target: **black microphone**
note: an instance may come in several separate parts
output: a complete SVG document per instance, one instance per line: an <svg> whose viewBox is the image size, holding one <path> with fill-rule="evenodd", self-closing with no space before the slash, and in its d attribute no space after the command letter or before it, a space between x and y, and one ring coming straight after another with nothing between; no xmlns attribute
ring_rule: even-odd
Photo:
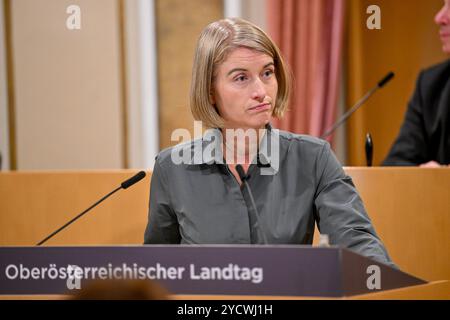
<svg viewBox="0 0 450 320"><path fill-rule="evenodd" d="M343 114L341 118L330 128L324 133L319 138L324 139L332 133L344 122L349 118L351 114L352 114L366 102L376 91L384 86L393 78L395 74L393 72L389 72L386 76L379 81L376 86L369 90L353 107Z"/></svg>
<svg viewBox="0 0 450 320"><path fill-rule="evenodd" d="M366 162L368 167L371 167L372 165L373 153L373 141L371 136L370 133L367 133L365 143Z"/></svg>
<svg viewBox="0 0 450 320"><path fill-rule="evenodd" d="M140 171L135 175L127 180L121 183L121 188L126 189L143 179L146 175L147 174L143 171Z"/></svg>
<svg viewBox="0 0 450 320"><path fill-rule="evenodd" d="M61 231L74 222L86 213L106 199L116 192L121 189L126 189L143 179L146 175L144 171L141 171L135 175L127 180L121 183L121 186L117 188L102 198L87 209L81 213L61 227L48 236L37 244L36 246L40 246Z"/></svg>
<svg viewBox="0 0 450 320"><path fill-rule="evenodd" d="M243 168L240 164L236 165L236 169L238 173L243 185L246 189L250 200L253 211L249 210L250 229L251 241L254 244L259 242L259 239L262 239L263 244L268 244L267 240L264 233L261 229L261 225L259 219L259 215L252 193L251 189L247 181L248 177L245 173Z"/></svg>
<svg viewBox="0 0 450 320"><path fill-rule="evenodd" d="M377 85L379 89L380 88L382 87L393 78L395 74L393 72L389 72L383 79L379 81Z"/></svg>

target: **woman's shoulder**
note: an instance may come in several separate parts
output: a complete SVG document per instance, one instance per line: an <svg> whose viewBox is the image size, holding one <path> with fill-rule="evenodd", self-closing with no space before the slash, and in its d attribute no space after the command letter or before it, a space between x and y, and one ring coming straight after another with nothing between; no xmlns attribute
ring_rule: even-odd
<svg viewBox="0 0 450 320"><path fill-rule="evenodd" d="M319 138L310 135L293 133L288 131L278 130L279 152L281 160L285 159L291 162L302 164L302 168L314 167L318 162L328 158L332 152L328 142Z"/></svg>
<svg viewBox="0 0 450 320"><path fill-rule="evenodd" d="M277 130L279 131L280 143L281 145L285 145L291 148L295 147L303 149L311 150L321 150L329 146L328 142L320 138L309 135L303 134L299 134L287 131L281 130Z"/></svg>
<svg viewBox="0 0 450 320"><path fill-rule="evenodd" d="M155 159L157 164L162 167L167 167L175 165L188 164L193 164L195 160L195 153L203 147L204 140L200 138L201 139L195 139L180 143L174 146L169 147L165 148L158 153Z"/></svg>

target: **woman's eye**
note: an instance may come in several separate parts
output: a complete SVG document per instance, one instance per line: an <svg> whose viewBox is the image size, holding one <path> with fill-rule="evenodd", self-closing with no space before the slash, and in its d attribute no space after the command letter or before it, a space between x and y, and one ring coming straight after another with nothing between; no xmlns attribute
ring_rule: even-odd
<svg viewBox="0 0 450 320"><path fill-rule="evenodd" d="M264 72L264 76L267 77L269 77L273 75L274 73L274 71L272 70L267 70Z"/></svg>
<svg viewBox="0 0 450 320"><path fill-rule="evenodd" d="M246 80L247 79L245 75L241 75L237 77L236 76L235 81L240 82L242 82Z"/></svg>

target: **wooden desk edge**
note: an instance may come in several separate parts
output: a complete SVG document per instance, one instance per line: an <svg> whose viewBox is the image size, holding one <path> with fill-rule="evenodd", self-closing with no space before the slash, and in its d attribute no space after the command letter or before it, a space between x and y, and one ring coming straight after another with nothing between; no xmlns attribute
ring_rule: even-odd
<svg viewBox="0 0 450 320"><path fill-rule="evenodd" d="M387 290L368 294L334 298L330 297L316 297L294 296L264 296L242 295L169 295L170 300L450 300L450 280L442 280L440 281L434 281L426 284L390 290ZM0 300L66 300L72 297L68 295L0 295Z"/></svg>

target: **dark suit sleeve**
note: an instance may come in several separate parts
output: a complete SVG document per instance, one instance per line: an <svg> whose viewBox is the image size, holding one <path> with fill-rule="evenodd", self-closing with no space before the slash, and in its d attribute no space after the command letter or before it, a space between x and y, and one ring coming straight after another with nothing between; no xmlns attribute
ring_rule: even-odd
<svg viewBox="0 0 450 320"><path fill-rule="evenodd" d="M399 135L392 146L390 151L383 163L384 166L415 166L429 161L427 148L426 133L423 114L423 101L421 93L423 72L421 73L418 78L414 94L409 104Z"/></svg>
<svg viewBox="0 0 450 320"><path fill-rule="evenodd" d="M179 232L179 226L177 218L170 204L170 198L168 184L164 174L164 170L156 159L151 181L150 194L150 199L148 221L144 236L144 244L179 244L181 240Z"/></svg>
<svg viewBox="0 0 450 320"><path fill-rule="evenodd" d="M331 245L340 245L360 254L391 266L396 267L392 262L382 242L378 237L370 220L366 212L362 201L350 177L346 175L339 162L334 155L328 143L324 145L318 160L317 173L319 181L315 199L315 207L317 211L316 217L320 233L329 235Z"/></svg>

